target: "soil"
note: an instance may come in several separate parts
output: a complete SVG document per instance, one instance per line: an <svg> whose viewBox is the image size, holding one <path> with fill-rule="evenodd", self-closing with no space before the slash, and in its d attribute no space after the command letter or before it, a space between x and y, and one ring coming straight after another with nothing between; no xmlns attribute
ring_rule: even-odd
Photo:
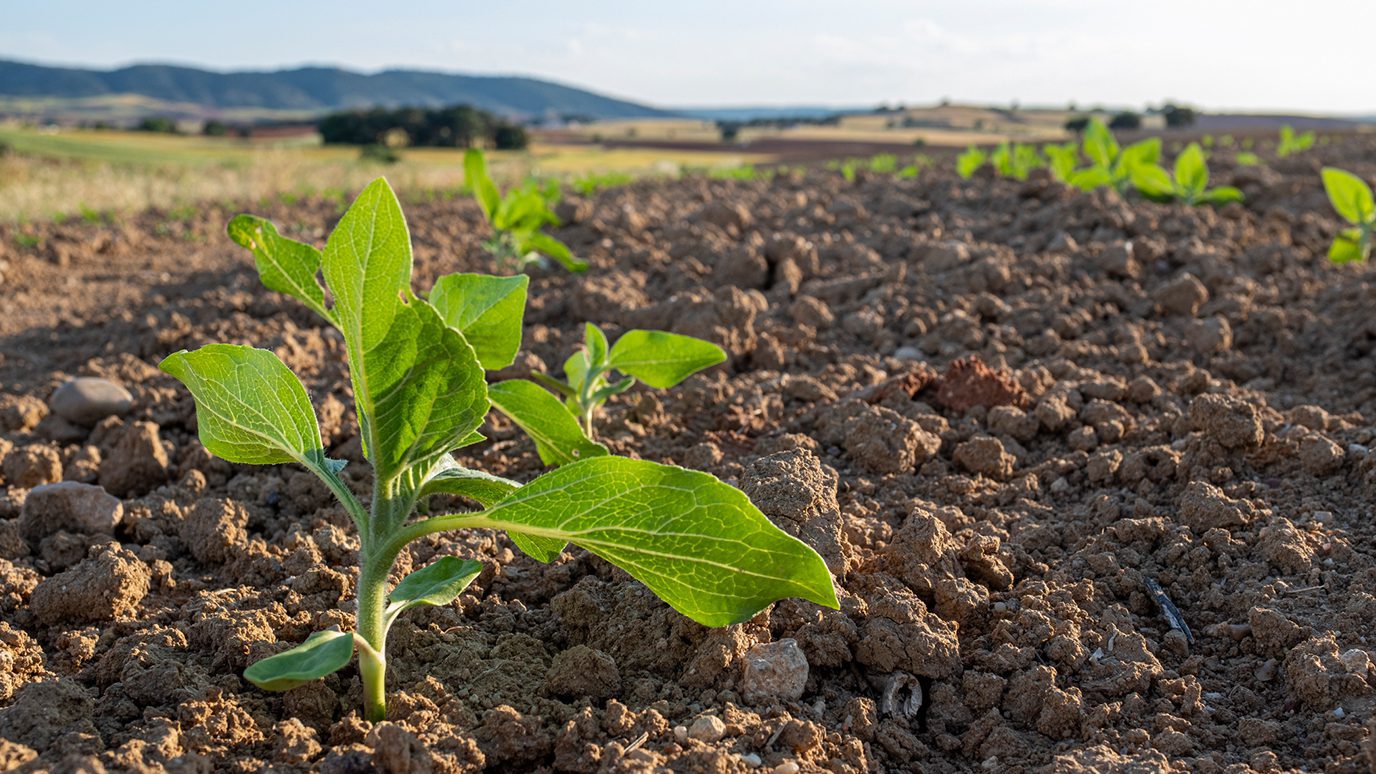
<svg viewBox="0 0 1376 774"><path fill-rule="evenodd" d="M210 457L197 442L191 397L154 366L168 352L223 340L272 347L303 377L318 407L327 445L365 491L340 338L297 304L261 289L248 257L221 235L236 207L215 207L188 221L151 212L114 224L30 225L43 244L21 250L14 229L0 226L0 476L0 767L31 771L1057 771L1373 771L1376 631L1376 428L1376 283L1368 266L1331 266L1323 256L1338 225L1319 184L1320 159L1376 178L1376 140L1354 136L1259 170L1215 162L1214 181L1242 186L1248 204L1200 210L1072 191L1039 175L1024 183L935 172L914 180L817 172L760 181L645 182L568 203L561 235L594 265L584 278L549 272L533 278L525 354L507 375L562 362L590 319L610 331L655 326L716 340L733 358L667 393L638 388L610 404L600 430L614 451L707 470L743 488L772 520L816 546L837 576L841 611L785 600L746 624L711 631L686 621L617 569L576 549L548 567L518 554L503 535L465 532L426 540L401 556L398 574L444 553L483 559L489 567L456 604L405 616L391 633L390 721L363 722L354 668L281 695L258 691L239 676L246 665L332 625L351 626L357 540L327 490L299 468L234 466ZM487 270L476 208L466 201L409 201L420 290L444 272ZM74 375L106 377L130 390L132 410L85 428L48 413L52 390ZM530 442L497 418L465 463L526 480L541 468ZM252 208L299 238L321 241L340 209L324 199Z"/></svg>

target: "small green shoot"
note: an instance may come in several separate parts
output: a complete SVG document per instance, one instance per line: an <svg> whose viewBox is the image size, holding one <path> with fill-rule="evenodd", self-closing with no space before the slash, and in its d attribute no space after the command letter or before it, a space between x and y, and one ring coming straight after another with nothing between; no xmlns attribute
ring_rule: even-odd
<svg viewBox="0 0 1376 774"><path fill-rule="evenodd" d="M1223 186L1208 188L1209 173L1203 149L1196 143L1191 143L1177 156L1172 175L1157 163L1145 163L1136 165L1132 171L1132 182L1143 195L1156 201L1179 200L1192 206L1217 205L1243 201L1244 195L1240 190L1232 186Z"/></svg>
<svg viewBox="0 0 1376 774"><path fill-rule="evenodd" d="M1359 177L1343 170L1326 166L1321 172L1325 190L1335 210L1350 225L1342 229L1335 238L1328 252L1329 259L1335 263L1364 262L1370 258L1373 247L1373 236L1376 232L1376 204L1371 187Z"/></svg>
<svg viewBox="0 0 1376 774"><path fill-rule="evenodd" d="M1069 180L1080 160L1078 144L1072 142L1060 144L1048 144L1042 147L1041 151L1047 162L1048 167L1056 179L1065 182Z"/></svg>
<svg viewBox="0 0 1376 774"><path fill-rule="evenodd" d="M557 182L553 189L531 182L501 194L489 174L484 154L479 149L470 149L464 154L465 183L472 188L474 197L494 234L482 244L496 260L499 269L521 271L543 264L545 258L552 259L571 272L584 272L588 266L587 262L575 257L567 245L544 232L545 226L560 224L551 207L558 199Z"/></svg>
<svg viewBox="0 0 1376 774"><path fill-rule="evenodd" d="M956 164L957 174L964 179L970 179L980 167L989 161L989 156L987 152L971 144L963 153L958 156Z"/></svg>
<svg viewBox="0 0 1376 774"><path fill-rule="evenodd" d="M1236 163L1240 166L1258 166L1262 163L1259 155L1251 151L1241 151L1236 154L1235 159Z"/></svg>
<svg viewBox="0 0 1376 774"><path fill-rule="evenodd" d="M526 387L503 388L522 391L512 396L514 403L494 398L494 403L541 446L541 438L531 429L540 424L532 419L531 412L553 413L555 408L562 408L587 439L593 439L596 415L608 399L629 389L639 380L656 389L669 389L693 374L726 360L726 353L717 345L693 337L661 331L630 330L610 346L604 332L597 325L586 323L584 345L565 361L565 382L546 374L534 373L531 378L563 398L562 404L541 389L538 397ZM546 451L540 450L541 458L549 462ZM515 381L492 386L494 390Z"/></svg>
<svg viewBox="0 0 1376 774"><path fill-rule="evenodd" d="M1090 166L1074 171L1067 179L1068 183L1087 191L1109 186L1121 193L1126 192L1132 185L1132 173L1138 166L1158 164L1161 154L1161 138L1149 138L1121 148L1109 128L1096 117L1089 121L1084 131L1082 143L1083 155L1090 160Z"/></svg>
<svg viewBox="0 0 1376 774"><path fill-rule="evenodd" d="M298 463L317 476L339 500L359 532L357 610L353 631L316 631L300 645L251 665L243 676L266 691L287 690L343 669L357 656L366 719L377 722L386 718L385 681L388 631L413 606L450 604L475 580L478 563L445 556L391 584L394 563L411 542L439 533L466 528L505 530L518 548L540 562L551 562L572 542L631 574L678 611L706 626L723 626L748 620L780 598L799 597L834 608L839 607L831 575L816 551L772 525L742 492L707 474L636 459L590 453L564 436L557 420L535 419L535 430L557 447L559 467L525 484L461 466L451 452L484 441L479 431L502 385L487 386L484 371L509 365L520 344L527 278L456 275L440 279L429 301L412 293L412 245L400 204L388 184L379 178L359 194L322 249L286 238L264 219L241 214L228 226L231 238L251 251L265 286L298 299L343 335L364 457L372 469L372 495L364 500L340 475L347 462L328 457L306 387L271 350L217 343L167 356L160 367L185 385L195 400L198 433L205 450L229 462L248 464ZM670 384L706 364L701 349L644 332L584 358L583 385L592 382L598 368L637 375L652 385ZM427 501L435 495L460 496L481 506L477 509L430 516ZM577 424L558 401L550 397L577 432Z"/></svg>
<svg viewBox="0 0 1376 774"><path fill-rule="evenodd" d="M1282 126L1276 152L1277 158L1285 158L1291 155L1308 150L1314 146L1316 137L1314 131L1306 131L1298 134L1292 126L1287 124Z"/></svg>

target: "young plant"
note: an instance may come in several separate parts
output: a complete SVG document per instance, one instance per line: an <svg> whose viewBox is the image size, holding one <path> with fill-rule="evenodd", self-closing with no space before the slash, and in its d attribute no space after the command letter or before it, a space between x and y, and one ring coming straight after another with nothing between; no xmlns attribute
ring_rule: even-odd
<svg viewBox="0 0 1376 774"><path fill-rule="evenodd" d="M551 439L567 463L525 484L459 465L450 452L485 440L479 432L491 405L484 371L509 366L519 348L527 278L458 274L442 278L428 301L412 292L412 249L404 215L389 185L379 178L360 194L329 237L323 250L285 238L266 220L241 214L228 225L231 238L251 251L265 286L294 297L343 334L364 457L372 469L372 496L362 499L341 475L347 462L328 458L305 386L272 351L222 343L169 355L160 367L186 385L195 401L199 436L207 451L230 462L253 464L299 463L315 474L338 499L359 532L357 614L354 631L320 630L296 647L251 665L243 676L265 690L283 691L343 669L357 654L367 720L385 719L386 635L400 615L414 606L450 604L479 575L480 563L448 555L388 586L394 563L411 542L448 530L471 528L505 530L519 549L542 562L552 561L571 542L627 571L678 611L707 626L722 626L747 620L776 600L794 595L835 608L838 602L828 570L815 551L772 525L743 493L703 472L603 454L585 457ZM482 505L479 510L431 515L425 505L434 495L457 495Z"/></svg>
<svg viewBox="0 0 1376 774"><path fill-rule="evenodd" d="M1062 144L1048 144L1042 147L1042 152L1047 161L1047 165L1056 179L1064 182L1069 180L1079 162L1079 149L1076 143L1071 142Z"/></svg>
<svg viewBox="0 0 1376 774"><path fill-rule="evenodd" d="M1376 233L1376 204L1371 187L1360 178L1346 171L1331 167L1324 167L1321 173L1326 192L1334 208L1350 225L1339 232L1329 249L1328 256L1334 263L1365 262L1370 258Z"/></svg>
<svg viewBox="0 0 1376 774"><path fill-rule="evenodd" d="M552 188L530 183L510 190L503 196L489 175L484 154L479 149L468 149L464 157L465 179L493 232L492 237L482 244L496 260L499 268L506 270L524 271L529 267L542 264L545 258L553 259L571 272L584 272L588 266L587 262L573 256L568 246L543 231L545 225L559 225L559 220L551 209L558 199L557 182Z"/></svg>
<svg viewBox="0 0 1376 774"><path fill-rule="evenodd" d="M989 156L987 152L971 144L964 152L957 157L956 167L957 173L963 179L970 179L978 169L988 162Z"/></svg>
<svg viewBox="0 0 1376 774"><path fill-rule="evenodd" d="M1177 157L1174 165L1173 176L1157 163L1139 164L1132 171L1132 182L1145 197L1158 201L1180 200L1194 207L1207 204L1216 205L1242 201L1244 196L1240 190L1232 186L1208 187L1209 174L1203 149L1196 143L1191 143Z"/></svg>
<svg viewBox="0 0 1376 774"><path fill-rule="evenodd" d="M1315 144L1315 133L1311 131L1296 133L1291 125L1282 125L1276 152L1277 158L1284 158L1290 155L1308 150Z"/></svg>
<svg viewBox="0 0 1376 774"><path fill-rule="evenodd" d="M695 373L724 361L727 354L715 344L689 336L650 330L630 330L610 346L604 332L597 325L586 323L584 346L573 353L564 364L565 382L539 372L530 374L536 382L554 391L562 401L527 380L512 380L491 385L490 392L492 403L526 432L535 442L541 457L547 464L552 461L550 445L543 435L542 427L558 425L580 448L594 452L594 424L596 415L607 400L630 389L639 380L656 389L669 389ZM574 438L574 430L583 438Z"/></svg>
<svg viewBox="0 0 1376 774"><path fill-rule="evenodd" d="M1148 138L1121 149L1108 126L1098 119L1090 119L1084 131L1082 146L1083 153L1089 159L1091 166L1073 172L1068 179L1068 183L1087 191L1106 186L1110 186L1121 193L1126 192L1132 184L1132 171L1141 165L1158 164L1161 153L1161 138Z"/></svg>
<svg viewBox="0 0 1376 774"><path fill-rule="evenodd" d="M1259 166L1261 163L1261 158L1255 152L1249 151L1239 151L1235 157L1236 163L1240 166Z"/></svg>

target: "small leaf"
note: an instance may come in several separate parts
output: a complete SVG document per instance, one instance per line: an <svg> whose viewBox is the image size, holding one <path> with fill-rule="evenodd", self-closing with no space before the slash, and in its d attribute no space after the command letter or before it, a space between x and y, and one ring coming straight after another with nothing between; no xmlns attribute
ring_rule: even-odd
<svg viewBox="0 0 1376 774"><path fill-rule="evenodd" d="M330 322L334 322L334 315L325 308L325 293L317 278L322 264L322 255L315 247L281 236L274 225L265 219L250 215L238 215L228 223L227 232L232 241L251 251L262 283L270 289L296 298Z"/></svg>
<svg viewBox="0 0 1376 774"><path fill-rule="evenodd" d="M335 672L347 665L352 658L354 649L354 638L352 634L338 631L321 631L313 634L303 643L291 649L252 664L243 673L245 678L258 687L270 691L286 691Z"/></svg>
<svg viewBox="0 0 1376 774"><path fill-rule="evenodd" d="M653 387L661 389L672 387L694 373L725 361L726 353L715 344L689 336L660 331L632 330L621 336L611 350L608 360L608 366L638 379Z"/></svg>
<svg viewBox="0 0 1376 774"><path fill-rule="evenodd" d="M581 349L572 353L566 360L564 364L564 370L567 381L574 392L580 391L589 369L588 351Z"/></svg>
<svg viewBox="0 0 1376 774"><path fill-rule="evenodd" d="M825 564L814 550L776 527L740 491L707 474L641 460L607 456L575 462L541 476L486 512L488 526L538 537L572 542L629 572L677 610L708 627L744 622L778 599L797 596L836 609L838 605L833 582Z"/></svg>
<svg viewBox="0 0 1376 774"><path fill-rule="evenodd" d="M574 257L570 249L563 243L553 237L546 234L537 232L529 236L526 241L528 249L537 252L550 258L561 264L566 270L576 273L581 273L587 270L589 264L585 260Z"/></svg>
<svg viewBox="0 0 1376 774"><path fill-rule="evenodd" d="M408 575L396 585L390 595L386 616L391 619L408 609L421 605L440 606L449 604L463 592L482 571L483 565L476 560L463 560L450 556L444 556L427 566Z"/></svg>
<svg viewBox="0 0 1376 774"><path fill-rule="evenodd" d="M1155 200L1168 200L1174 197L1175 189L1169 173L1163 168L1156 164L1142 164L1137 166L1132 170L1131 177L1132 183L1143 195Z"/></svg>
<svg viewBox="0 0 1376 774"><path fill-rule="evenodd" d="M1099 167L1091 167L1075 171L1066 182L1071 185L1085 191L1091 191L1109 185L1113 182L1111 174L1107 168Z"/></svg>
<svg viewBox="0 0 1376 774"><path fill-rule="evenodd" d="M488 395L492 405L515 422L534 442L542 462L548 465L562 465L589 457L608 454L605 447L587 438L575 417L558 398L531 382L523 380L509 380L489 385Z"/></svg>
<svg viewBox="0 0 1376 774"><path fill-rule="evenodd" d="M1326 192L1334 208L1344 219L1353 224L1358 225L1369 223L1376 217L1376 203L1373 199L1372 189L1359 177L1343 170L1331 167L1324 167L1321 173Z"/></svg>
<svg viewBox="0 0 1376 774"><path fill-rule="evenodd" d="M608 339L603 331L596 325L592 323L585 323L585 347L588 354L588 361L599 366L605 365L609 347Z"/></svg>
<svg viewBox="0 0 1376 774"><path fill-rule="evenodd" d="M491 223L500 203L500 194L488 173L485 156L481 150L470 148L465 153L464 159L465 181L472 190L485 218Z"/></svg>
<svg viewBox="0 0 1376 774"><path fill-rule="evenodd" d="M1196 143L1190 143L1176 158L1174 169L1174 176L1177 185L1184 191L1197 196L1206 189L1209 177L1207 166L1202 148Z"/></svg>
<svg viewBox="0 0 1376 774"><path fill-rule="evenodd" d="M1160 161L1162 149L1160 137L1152 137L1132 144L1123 149L1121 157L1126 165L1130 166L1136 164L1156 164Z"/></svg>
<svg viewBox="0 0 1376 774"><path fill-rule="evenodd" d="M430 294L430 301L447 325L460 331L474 350L483 367L488 370L498 370L512 364L520 348L529 276L502 277L474 274L451 274L438 278Z"/></svg>
<svg viewBox="0 0 1376 774"><path fill-rule="evenodd" d="M1216 206L1234 202L1242 202L1246 198L1241 190L1232 186L1220 186L1208 190L1199 198L1199 202Z"/></svg>
<svg viewBox="0 0 1376 774"><path fill-rule="evenodd" d="M1111 132L1103 122L1096 118L1092 118L1086 126L1083 139L1083 153L1097 166L1107 168L1115 161L1119 154L1119 147Z"/></svg>
<svg viewBox="0 0 1376 774"><path fill-rule="evenodd" d="M198 432L203 446L214 455L231 462L251 464L301 463L323 474L331 469L324 455L317 420L303 385L284 363L271 351L238 345L211 344L189 353L184 350L165 357L159 367L182 382L191 392L197 406Z"/></svg>
<svg viewBox="0 0 1376 774"><path fill-rule="evenodd" d="M1359 228L1348 228L1341 231L1335 238L1328 252L1329 261L1340 264L1366 261L1369 257L1372 248L1369 237L1365 236L1366 232Z"/></svg>
<svg viewBox="0 0 1376 774"><path fill-rule="evenodd" d="M957 158L957 173L961 178L968 179L982 166L986 163L987 153L972 145Z"/></svg>
<svg viewBox="0 0 1376 774"><path fill-rule="evenodd" d="M518 482L483 472L462 467L450 457L445 457L422 486L419 492L420 497L442 494L455 495L469 498L487 506L496 502L507 496L521 486Z"/></svg>

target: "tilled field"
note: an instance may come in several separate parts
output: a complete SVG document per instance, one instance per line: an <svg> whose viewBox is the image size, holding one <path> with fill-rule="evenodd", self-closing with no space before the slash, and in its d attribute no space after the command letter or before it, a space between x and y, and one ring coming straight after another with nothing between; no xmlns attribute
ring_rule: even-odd
<svg viewBox="0 0 1376 774"><path fill-rule="evenodd" d="M1215 162L1215 179L1243 187L1248 205L1196 210L1072 191L1041 177L1022 183L932 173L918 180L816 174L764 182L645 183L566 203L564 238L594 263L586 277L547 273L533 279L525 352L508 374L561 364L589 319L609 329L662 328L715 340L732 360L666 393L639 388L611 403L601 433L615 452L707 470L743 488L771 519L816 547L837 575L841 611L785 600L746 624L713 631L688 622L623 573L576 549L550 567L524 557L501 534L471 533L429 539L401 556L398 573L443 553L483 559L489 567L457 604L402 618L390 635L391 721L364 723L355 669L280 695L261 692L239 677L244 666L332 625L351 626L357 542L345 513L306 471L234 466L210 457L197 441L191 396L153 365L170 352L220 340L274 348L308 384L332 455L360 462L341 338L296 303L261 289L248 256L222 237L228 207L183 223L149 213L117 226L46 226L40 248L18 251L14 231L0 229L4 281L0 317L0 768L74 771L782 771L1368 771L1376 766L1376 523L1369 503L1376 491L1376 291L1367 267L1332 267L1323 257L1337 224L1318 181L1319 159L1376 177L1376 141L1351 139L1262 170ZM420 289L442 273L488 269L471 203L408 203ZM525 480L540 470L531 442L495 414L472 465ZM50 399L56 387L75 375L100 376L127 387L133 403L122 417ZM305 202L264 212L294 237L321 240L339 213L333 202ZM795 651L808 662L800 696L750 666ZM65 479L87 487L34 488Z"/></svg>

